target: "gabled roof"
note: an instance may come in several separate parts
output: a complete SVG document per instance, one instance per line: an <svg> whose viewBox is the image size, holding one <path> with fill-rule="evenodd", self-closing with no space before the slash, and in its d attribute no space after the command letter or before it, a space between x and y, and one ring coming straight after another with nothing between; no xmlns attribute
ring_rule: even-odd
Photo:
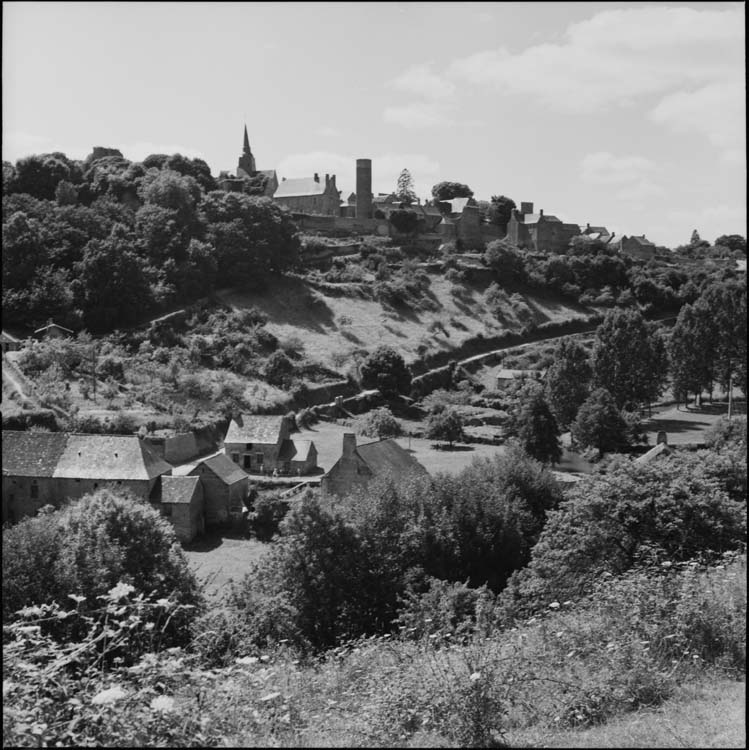
<svg viewBox="0 0 749 750"><path fill-rule="evenodd" d="M282 443L279 452L279 459L283 461L295 460L296 461L307 461L314 443L309 440L286 439Z"/></svg>
<svg viewBox="0 0 749 750"><path fill-rule="evenodd" d="M220 453L197 463L197 466L203 464L208 468L220 479L228 486L249 477L245 472L223 453Z"/></svg>
<svg viewBox="0 0 749 750"><path fill-rule="evenodd" d="M495 376L496 378L506 380L519 379L525 377L540 378L545 374L545 370L529 370L517 369L501 368L496 371Z"/></svg>
<svg viewBox="0 0 749 750"><path fill-rule="evenodd" d="M472 206L476 204L475 199L468 197L461 197L443 201L439 201L441 202L449 204L451 213L461 213L467 205L471 205Z"/></svg>
<svg viewBox="0 0 749 750"><path fill-rule="evenodd" d="M191 503L200 484L200 477L164 476L161 481L161 500L162 504L187 504Z"/></svg>
<svg viewBox="0 0 749 750"><path fill-rule="evenodd" d="M235 419L231 420L224 442L229 443L248 443L277 444L285 417L280 415L241 415Z"/></svg>
<svg viewBox="0 0 749 750"><path fill-rule="evenodd" d="M636 241L639 244L645 246L654 246L654 243L646 239L645 235L639 236L632 235L627 239Z"/></svg>
<svg viewBox="0 0 749 750"><path fill-rule="evenodd" d="M2 430L2 473L14 476L39 477L52 477L58 461L64 450L67 442L67 435L63 433L49 433Z"/></svg>
<svg viewBox="0 0 749 750"><path fill-rule="evenodd" d="M55 323L52 322L40 328L35 330L34 333L36 334L52 329L56 329L72 335L73 331Z"/></svg>
<svg viewBox="0 0 749 750"><path fill-rule="evenodd" d="M407 451L400 446L393 438L357 446L356 451L359 456L375 475L389 473L396 476L400 476L410 473L427 474L426 469Z"/></svg>
<svg viewBox="0 0 749 750"><path fill-rule="evenodd" d="M0 339L4 343L20 343L19 340L14 337L8 333L3 329L0 335Z"/></svg>
<svg viewBox="0 0 749 750"><path fill-rule="evenodd" d="M672 453L672 449L666 442L662 442L655 445L645 453L634 460L634 464L646 464L659 456L667 456Z"/></svg>
<svg viewBox="0 0 749 750"><path fill-rule="evenodd" d="M311 178L295 178L282 180L274 194L273 198L286 197L295 197L321 195L325 192L325 181L318 182Z"/></svg>
<svg viewBox="0 0 749 750"><path fill-rule="evenodd" d="M59 478L96 479L105 481L112 480L149 480L171 471L172 467L155 453L147 444L136 436L108 435L73 435L68 436L66 447L59 459L53 476Z"/></svg>
<svg viewBox="0 0 749 750"><path fill-rule="evenodd" d="M3 470L10 475L83 479L94 479L103 481L130 480L149 480L171 471L171 466L157 455L142 441L136 436L92 435L73 435L62 433L44 433L13 431L3 431Z"/></svg>

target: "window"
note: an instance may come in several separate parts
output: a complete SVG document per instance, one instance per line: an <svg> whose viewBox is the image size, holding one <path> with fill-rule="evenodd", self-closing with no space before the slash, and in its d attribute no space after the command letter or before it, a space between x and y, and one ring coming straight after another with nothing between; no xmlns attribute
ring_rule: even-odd
<svg viewBox="0 0 749 750"><path fill-rule="evenodd" d="M251 467L251 455L249 454L245 454L244 457L243 465L245 469L250 469Z"/></svg>
<svg viewBox="0 0 749 750"><path fill-rule="evenodd" d="M262 468L264 463L264 454L259 452L255 454L256 458L256 465L258 468Z"/></svg>
<svg viewBox="0 0 749 750"><path fill-rule="evenodd" d="M30 495L31 499L38 499L39 495L39 488L35 479L30 486Z"/></svg>
<svg viewBox="0 0 749 750"><path fill-rule="evenodd" d="M232 453L232 461L237 464L241 463L240 462L240 457L238 453Z"/></svg>

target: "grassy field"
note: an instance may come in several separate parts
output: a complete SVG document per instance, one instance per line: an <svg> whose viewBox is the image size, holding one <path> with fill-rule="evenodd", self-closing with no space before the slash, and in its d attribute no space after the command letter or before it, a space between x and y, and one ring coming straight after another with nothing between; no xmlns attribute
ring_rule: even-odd
<svg viewBox="0 0 749 750"><path fill-rule="evenodd" d="M479 333L489 336L520 328L509 306L504 325L486 306L484 296L487 284L466 284L460 288L460 294L453 294L454 285L440 275L430 275L430 292L440 309L435 311L405 309L397 311L387 309L372 299L327 296L318 290L313 290L300 279L290 278L279 279L270 290L260 293L222 292L219 296L222 301L236 308L257 307L269 317L267 328L280 339L298 335L303 341L306 355L311 359L344 369L355 350L371 350L382 344L390 345L399 350L407 361L415 360L420 343L430 352L453 349ZM523 295L528 316L537 323L567 320L584 315L581 307L550 297Z"/></svg>

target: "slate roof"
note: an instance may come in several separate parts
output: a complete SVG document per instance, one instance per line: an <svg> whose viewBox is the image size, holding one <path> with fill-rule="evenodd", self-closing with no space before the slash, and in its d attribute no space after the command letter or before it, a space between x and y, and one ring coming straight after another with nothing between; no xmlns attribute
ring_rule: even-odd
<svg viewBox="0 0 749 750"><path fill-rule="evenodd" d="M207 467L220 479L228 486L248 477L246 473L225 454L220 453L198 463L198 465L203 464Z"/></svg>
<svg viewBox="0 0 749 750"><path fill-rule="evenodd" d="M2 470L10 475L63 478L110 480L148 480L171 471L171 466L157 455L142 441L136 436L74 435L63 433L43 433L16 431L2 431Z"/></svg>
<svg viewBox="0 0 749 750"><path fill-rule="evenodd" d="M277 443L284 419L282 415L241 415L236 419L231 420L224 442L228 443L256 443L273 445Z"/></svg>
<svg viewBox="0 0 749 750"><path fill-rule="evenodd" d="M64 450L67 442L67 435L63 433L45 433L21 431L10 431L2 430L2 472L13 476L38 477L52 477L58 461Z"/></svg>
<svg viewBox="0 0 749 750"><path fill-rule="evenodd" d="M161 481L161 502L168 504L190 504L194 498L197 488L200 483L200 477L182 477L164 476Z"/></svg>
<svg viewBox="0 0 749 750"><path fill-rule="evenodd" d="M357 446L356 450L359 456L367 465L375 475L389 473L396 476L400 476L410 473L427 474L426 469L407 451L400 446L393 438Z"/></svg>
<svg viewBox="0 0 749 750"><path fill-rule="evenodd" d="M645 235L639 236L631 235L628 240L635 240L639 244L645 246L654 246L654 243L646 239Z"/></svg>
<svg viewBox="0 0 749 750"><path fill-rule="evenodd" d="M281 181L273 197L275 198L286 197L296 197L318 195L322 195L325 191L325 181L316 182L311 176L310 178L294 178Z"/></svg>
<svg viewBox="0 0 749 750"><path fill-rule="evenodd" d="M34 331L34 334L38 334L51 329L57 329L72 335L73 331L55 323L50 323Z"/></svg>
<svg viewBox="0 0 749 750"><path fill-rule="evenodd" d="M282 443L279 453L279 460L286 461L292 460L299 461L308 461L313 442L309 440L286 439Z"/></svg>
<svg viewBox="0 0 749 750"><path fill-rule="evenodd" d="M171 465L161 458L143 441L136 436L108 435L82 435L74 434L68 436L66 447L59 459L54 474L55 478L67 478L113 480L149 480L171 471Z"/></svg>

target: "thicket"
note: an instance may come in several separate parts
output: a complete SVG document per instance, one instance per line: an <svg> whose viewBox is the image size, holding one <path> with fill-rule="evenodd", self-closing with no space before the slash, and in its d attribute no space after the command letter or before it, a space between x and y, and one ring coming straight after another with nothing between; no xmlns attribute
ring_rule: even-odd
<svg viewBox="0 0 749 750"><path fill-rule="evenodd" d="M259 284L268 273L285 271L297 263L300 247L297 231L288 213L267 198L218 191L205 161L178 156L150 156L141 163L131 162L114 153L78 162L58 153L27 157L12 165L4 163L3 212L3 311L8 324L35 328L51 317L67 326L99 332L134 323L157 310L206 295L221 284Z"/></svg>

